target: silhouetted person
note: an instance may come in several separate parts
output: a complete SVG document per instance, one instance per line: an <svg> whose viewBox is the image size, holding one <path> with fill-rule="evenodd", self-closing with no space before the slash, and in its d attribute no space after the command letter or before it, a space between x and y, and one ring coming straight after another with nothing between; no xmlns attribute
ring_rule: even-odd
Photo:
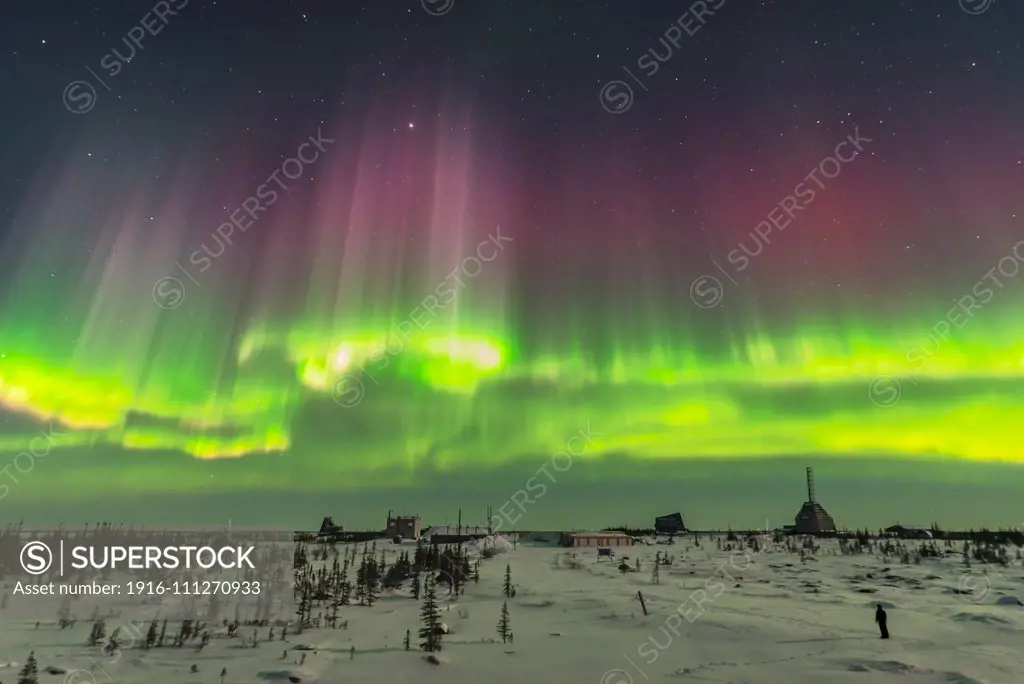
<svg viewBox="0 0 1024 684"><path fill-rule="evenodd" d="M878 604L875 616L875 620L880 630L880 637L883 639L889 639L889 633L887 627L887 615L881 604Z"/></svg>

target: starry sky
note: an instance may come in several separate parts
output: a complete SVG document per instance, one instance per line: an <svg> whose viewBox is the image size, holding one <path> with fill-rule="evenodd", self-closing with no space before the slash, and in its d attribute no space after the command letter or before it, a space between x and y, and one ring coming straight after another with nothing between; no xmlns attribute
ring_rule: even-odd
<svg viewBox="0 0 1024 684"><path fill-rule="evenodd" d="M679 509L695 527L788 525L804 497L803 466L815 465L819 497L842 526L942 523L946 527L1018 525L1024 451L1016 425L1023 408L1024 152L1021 27L1024 7L1006 0L583 2L424 0L378 3L200 1L72 3L42 0L13 9L3 26L0 240L0 504L3 519L47 523L101 516L125 521L313 525L326 513L348 527L380 527L388 508L416 510L429 522L453 521L461 504L470 523L513 498L520 530L648 523L653 516Z"/></svg>

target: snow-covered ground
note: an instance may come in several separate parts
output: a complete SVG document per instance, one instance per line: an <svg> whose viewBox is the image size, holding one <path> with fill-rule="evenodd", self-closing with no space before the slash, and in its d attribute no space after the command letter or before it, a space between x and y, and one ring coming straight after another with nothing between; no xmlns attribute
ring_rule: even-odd
<svg viewBox="0 0 1024 684"><path fill-rule="evenodd" d="M764 684L899 683L920 684L1018 683L1024 681L1019 662L1024 610L1015 597L1024 597L1024 569L1011 548L1009 566L964 565L960 545L935 544L946 557L904 563L899 554L885 557L877 551L842 556L837 541L824 541L803 559L796 549L770 544L758 551L705 538L698 549L690 538L672 545L619 548L615 559L598 558L596 550L520 545L481 562L479 582L470 581L464 595L452 599L440 590L442 618L452 632L444 638L439 665L428 663L416 648L420 606L406 588L384 593L373 607L345 606L338 615L348 627L307 629L269 640L269 627L259 627L259 647L245 646L254 628L243 626L233 638L216 629L207 648L134 648L152 618L180 619L183 603L169 600L145 606L124 596L78 599L70 606L76 625L61 630L56 621L60 598L9 594L0 613L0 682L12 683L30 651L35 651L43 682L78 684L218 684L225 668L224 684L288 681L340 684L348 682L478 684L640 684L665 680ZM121 653L110 656L85 645L97 606L110 631L121 624L130 641ZM497 634L506 564L510 565L516 596L508 601L515 641L503 645ZM880 641L873 617L878 602L887 609L891 640ZM377 543L390 562L413 546ZM673 564L659 566L658 582L651 577L656 552L673 556ZM618 567L624 555L632 568L640 560L640 570L623 574ZM412 630L413 651L403 648L406 630ZM925 542L903 542L911 552ZM649 614L645 616L637 594L641 591Z"/></svg>

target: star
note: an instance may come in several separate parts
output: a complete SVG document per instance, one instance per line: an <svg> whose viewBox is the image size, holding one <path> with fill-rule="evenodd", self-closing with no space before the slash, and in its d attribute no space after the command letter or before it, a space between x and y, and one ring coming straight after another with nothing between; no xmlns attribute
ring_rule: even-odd
<svg viewBox="0 0 1024 684"><path fill-rule="evenodd" d="M410 129L414 128L414 123L409 121L408 126Z"/></svg>

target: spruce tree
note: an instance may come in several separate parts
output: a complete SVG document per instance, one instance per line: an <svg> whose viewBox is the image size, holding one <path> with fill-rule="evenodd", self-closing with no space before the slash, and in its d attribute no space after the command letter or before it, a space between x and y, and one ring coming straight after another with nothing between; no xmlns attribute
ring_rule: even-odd
<svg viewBox="0 0 1024 684"><path fill-rule="evenodd" d="M336 599L332 604L330 620L331 628L336 629L337 627L339 603Z"/></svg>
<svg viewBox="0 0 1024 684"><path fill-rule="evenodd" d="M425 596L421 612L422 625L419 631L419 636L422 640L421 645L422 650L429 652L441 651L440 616L436 593L436 584L433 578L428 578L425 590Z"/></svg>
<svg viewBox="0 0 1024 684"><path fill-rule="evenodd" d="M120 640L119 636L120 632L120 627L116 627L110 635L109 639L104 649L105 654L111 656L117 653L120 648Z"/></svg>
<svg viewBox="0 0 1024 684"><path fill-rule="evenodd" d="M660 558L656 558L653 567L651 579L653 584L660 584L660 573L659 569L660 565Z"/></svg>
<svg viewBox="0 0 1024 684"><path fill-rule="evenodd" d="M461 560L461 565L459 573L460 577L460 583L463 595L465 592L465 585L472 576L473 574L473 570L467 556L463 556Z"/></svg>
<svg viewBox="0 0 1024 684"><path fill-rule="evenodd" d="M413 558L413 565L417 570L417 572L426 565L426 554L425 541L423 537L420 537L415 548Z"/></svg>
<svg viewBox="0 0 1024 684"><path fill-rule="evenodd" d="M34 652L30 652L29 656L18 676L17 684L38 684L38 665L34 656Z"/></svg>
<svg viewBox="0 0 1024 684"><path fill-rule="evenodd" d="M462 578L459 571L459 561L457 557L448 555L444 558L442 565L442 571L447 578L449 586L449 594L454 597L458 597L462 584Z"/></svg>
<svg viewBox="0 0 1024 684"><path fill-rule="evenodd" d="M306 615L311 609L310 599L308 589L308 584L304 584L301 590L298 604L295 611L297 618L297 634L302 634L303 629L306 625Z"/></svg>
<svg viewBox="0 0 1024 684"><path fill-rule="evenodd" d="M503 643L507 643L512 634L510 624L510 619L508 609L507 601L503 602L500 620L498 624L498 633L501 638Z"/></svg>
<svg viewBox="0 0 1024 684"><path fill-rule="evenodd" d="M419 566L414 566L414 571L411 580L411 586L414 599L418 600L420 599L421 583Z"/></svg>
<svg viewBox="0 0 1024 684"><path fill-rule="evenodd" d="M374 552L371 552L366 559L366 569L364 583L364 599L365 605L372 607L376 601L378 596L378 587L380 579L380 566Z"/></svg>
<svg viewBox="0 0 1024 684"><path fill-rule="evenodd" d="M367 547L364 545L360 564L356 573L356 596L360 605L365 605L365 597L367 573L368 566L367 557Z"/></svg>
<svg viewBox="0 0 1024 684"><path fill-rule="evenodd" d="M505 577L504 581L503 592L506 598L512 598L514 595L514 590L511 579L511 573L510 564L507 564L506 569Z"/></svg>
<svg viewBox="0 0 1024 684"><path fill-rule="evenodd" d="M347 551L342 568L340 577L341 597L341 605L346 606L350 605L351 593L351 585L348 579L349 562Z"/></svg>
<svg viewBox="0 0 1024 684"><path fill-rule="evenodd" d="M97 646L104 636L102 629L101 621L98 620L93 623L87 643L88 647L93 647Z"/></svg>
<svg viewBox="0 0 1024 684"><path fill-rule="evenodd" d="M102 619L98 621L97 634L97 643L98 643L107 637L105 620Z"/></svg>

